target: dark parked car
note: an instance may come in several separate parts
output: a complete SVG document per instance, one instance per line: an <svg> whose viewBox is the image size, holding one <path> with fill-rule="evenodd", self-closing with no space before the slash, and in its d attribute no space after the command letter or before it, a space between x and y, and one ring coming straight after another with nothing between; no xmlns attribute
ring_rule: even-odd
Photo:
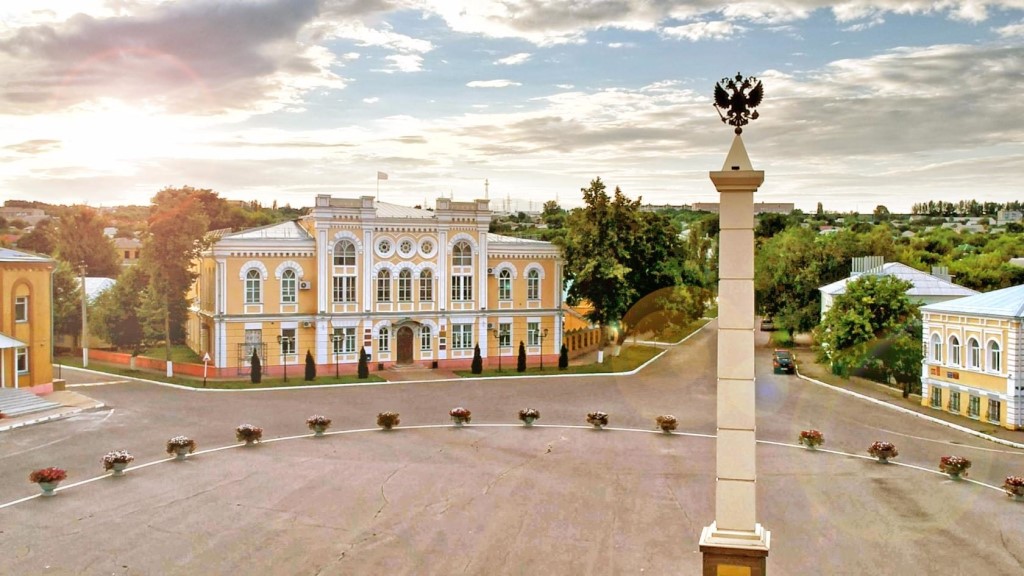
<svg viewBox="0 0 1024 576"><path fill-rule="evenodd" d="M773 372L777 374L783 372L790 374L795 374L795 362L791 352L787 350L777 349L773 353Z"/></svg>

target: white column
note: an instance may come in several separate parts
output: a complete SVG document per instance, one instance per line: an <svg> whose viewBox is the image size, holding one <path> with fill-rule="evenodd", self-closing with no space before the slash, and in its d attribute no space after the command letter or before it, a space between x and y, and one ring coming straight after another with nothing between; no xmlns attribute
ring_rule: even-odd
<svg viewBox="0 0 1024 576"><path fill-rule="evenodd" d="M722 171L711 172L710 176L720 194L719 307L717 389L716 490L715 521L702 532L700 543L706 559L709 552L721 554L723 549L742 549L767 553L770 535L756 522L756 456L754 341L754 281L753 194L764 180L764 172L753 170L740 137L736 135Z"/></svg>

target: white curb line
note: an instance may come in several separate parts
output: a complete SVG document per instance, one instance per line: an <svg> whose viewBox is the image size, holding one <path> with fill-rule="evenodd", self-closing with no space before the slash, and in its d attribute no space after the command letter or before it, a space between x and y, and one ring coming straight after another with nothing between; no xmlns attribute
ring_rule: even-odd
<svg viewBox="0 0 1024 576"><path fill-rule="evenodd" d="M959 425L940 419L881 400L843 388L829 384L820 381L803 375L797 369L797 376L804 380L834 391L851 396L922 419L986 440L999 444L1024 450L1024 444L1002 439Z"/></svg>
<svg viewBox="0 0 1024 576"><path fill-rule="evenodd" d="M26 426L67 418L81 413L86 411L104 408L106 405L100 401L91 406L75 408L66 412L51 415L13 424L5 425L0 425L0 432L20 428Z"/></svg>

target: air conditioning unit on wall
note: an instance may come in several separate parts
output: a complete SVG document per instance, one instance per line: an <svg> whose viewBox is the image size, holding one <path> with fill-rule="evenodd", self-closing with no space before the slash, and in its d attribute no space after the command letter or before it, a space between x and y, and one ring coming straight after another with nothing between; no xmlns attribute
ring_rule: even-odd
<svg viewBox="0 0 1024 576"><path fill-rule="evenodd" d="M490 276L494 275L494 268L487 268L487 275Z"/></svg>
<svg viewBox="0 0 1024 576"><path fill-rule="evenodd" d="M310 321L303 321L302 323L302 327L305 328L312 328L314 325L314 323Z"/></svg>
<svg viewBox="0 0 1024 576"><path fill-rule="evenodd" d="M487 330L493 330L494 328L494 324L490 322L488 322L487 325Z"/></svg>
<svg viewBox="0 0 1024 576"><path fill-rule="evenodd" d="M309 281L300 281L299 284L299 289L302 290L307 290L311 289L311 282Z"/></svg>

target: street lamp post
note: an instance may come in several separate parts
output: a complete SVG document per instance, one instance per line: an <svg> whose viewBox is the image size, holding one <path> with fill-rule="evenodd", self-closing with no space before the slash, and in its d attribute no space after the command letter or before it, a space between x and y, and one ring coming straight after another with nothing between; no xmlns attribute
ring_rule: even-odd
<svg viewBox="0 0 1024 576"><path fill-rule="evenodd" d="M283 374L283 379L286 384L288 382L287 371L287 360L288 355L286 351L287 346L291 340L291 338L284 336L277 336L281 353L284 371Z"/></svg>
<svg viewBox="0 0 1024 576"><path fill-rule="evenodd" d="M544 340L548 335L548 328L544 328L539 332L540 344L540 368L542 372L544 367L543 364L543 346Z"/></svg>
<svg viewBox="0 0 1024 576"><path fill-rule="evenodd" d="M499 373L502 372L502 355L501 336L500 329L493 329L493 335L495 336L498 346L498 351L499 365L498 369Z"/></svg>
<svg viewBox="0 0 1024 576"><path fill-rule="evenodd" d="M336 379L339 378L339 347L340 335L335 333L332 337L333 343L333 352L335 360L336 372Z"/></svg>

